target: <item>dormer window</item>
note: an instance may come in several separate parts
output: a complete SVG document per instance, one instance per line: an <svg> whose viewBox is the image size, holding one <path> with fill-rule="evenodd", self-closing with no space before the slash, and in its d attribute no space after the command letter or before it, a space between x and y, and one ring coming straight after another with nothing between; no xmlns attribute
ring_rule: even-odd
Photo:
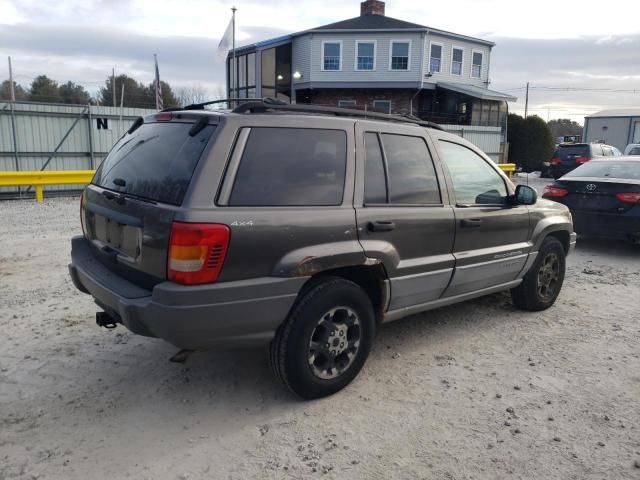
<svg viewBox="0 0 640 480"><path fill-rule="evenodd" d="M409 70L410 41L392 41L390 51L391 49L390 70Z"/></svg>
<svg viewBox="0 0 640 480"><path fill-rule="evenodd" d="M322 43L323 61L322 70L327 71L341 71L341 57L342 43L339 41L327 41Z"/></svg>

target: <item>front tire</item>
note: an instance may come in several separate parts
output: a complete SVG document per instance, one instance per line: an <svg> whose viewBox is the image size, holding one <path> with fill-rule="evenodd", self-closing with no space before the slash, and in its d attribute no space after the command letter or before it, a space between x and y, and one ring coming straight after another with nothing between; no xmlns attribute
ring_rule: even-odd
<svg viewBox="0 0 640 480"><path fill-rule="evenodd" d="M363 289L353 282L341 278L331 277L316 284L301 295L284 323L279 329L270 347L270 363L275 374L290 390L305 399L314 399L330 395L342 389L355 378L363 366L370 351L375 331L375 318L371 301Z"/></svg>
<svg viewBox="0 0 640 480"><path fill-rule="evenodd" d="M521 309L532 311L540 311L551 307L555 302L560 292L565 277L566 261L566 255L563 245L557 238L548 236L544 239L535 262L525 276L522 283L511 291L513 303Z"/></svg>

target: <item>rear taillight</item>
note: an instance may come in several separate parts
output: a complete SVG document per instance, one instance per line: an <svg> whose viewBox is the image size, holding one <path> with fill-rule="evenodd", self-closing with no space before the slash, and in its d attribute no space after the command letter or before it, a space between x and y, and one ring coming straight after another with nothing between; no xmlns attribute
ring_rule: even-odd
<svg viewBox="0 0 640 480"><path fill-rule="evenodd" d="M556 197L556 198L565 196L569 193L568 190L558 187L548 186L544 189L543 193L543 197Z"/></svg>
<svg viewBox="0 0 640 480"><path fill-rule="evenodd" d="M81 195L80 204L80 219L83 236L85 237L87 236L86 232L85 223L85 192L83 191Z"/></svg>
<svg viewBox="0 0 640 480"><path fill-rule="evenodd" d="M550 162L553 165L558 165L562 163L560 158L559 157L555 157L551 159Z"/></svg>
<svg viewBox="0 0 640 480"><path fill-rule="evenodd" d="M591 157L583 156L579 157L576 157L575 159L576 163L582 164L587 162L591 160Z"/></svg>
<svg viewBox="0 0 640 480"><path fill-rule="evenodd" d="M635 192L631 193L619 193L615 196L617 197L619 201L627 203L640 203L640 192Z"/></svg>
<svg viewBox="0 0 640 480"><path fill-rule="evenodd" d="M173 222L169 245L167 268L167 276L170 281L187 285L203 284L216 282L219 277L229 245L230 231L228 225L218 224Z"/></svg>

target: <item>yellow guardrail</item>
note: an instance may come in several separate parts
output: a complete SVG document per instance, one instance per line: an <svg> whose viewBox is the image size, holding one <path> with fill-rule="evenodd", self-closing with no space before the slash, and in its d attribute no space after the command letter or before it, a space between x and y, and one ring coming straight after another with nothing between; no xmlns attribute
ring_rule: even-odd
<svg viewBox="0 0 640 480"><path fill-rule="evenodd" d="M64 170L62 171L28 171L10 172L4 171L0 172L0 187L9 187L14 186L18 187L25 186L34 186L36 193L36 200L41 203L44 198L43 186L48 185L87 184L90 182L95 172L94 170Z"/></svg>
<svg viewBox="0 0 640 480"><path fill-rule="evenodd" d="M510 163L506 163L504 164L498 164L498 166L502 171L506 173L509 178L511 178L513 174L516 170L516 164Z"/></svg>
<svg viewBox="0 0 640 480"><path fill-rule="evenodd" d="M0 187L21 186L34 186L36 193L36 200L41 203L44 199L44 194L43 187L47 185L88 184L91 180L95 172L94 170L64 170L62 171L30 171L10 172L4 171L0 172ZM516 164L498 164L498 167L506 173L511 178L516 169Z"/></svg>

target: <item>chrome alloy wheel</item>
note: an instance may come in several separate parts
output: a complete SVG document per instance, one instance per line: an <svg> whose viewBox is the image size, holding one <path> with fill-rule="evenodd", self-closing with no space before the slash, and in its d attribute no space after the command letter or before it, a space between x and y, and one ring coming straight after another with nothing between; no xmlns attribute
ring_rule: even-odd
<svg viewBox="0 0 640 480"><path fill-rule="evenodd" d="M558 287L560 275L560 259L556 253L550 252L544 259L537 274L537 290L539 297L545 300L552 298L555 294Z"/></svg>
<svg viewBox="0 0 640 480"><path fill-rule="evenodd" d="M320 318L314 329L310 340L308 352L308 362L312 372L316 377L327 380L336 378L346 371L353 362L360 346L361 334L360 321L356 312L348 307L340 306L329 311Z"/></svg>

